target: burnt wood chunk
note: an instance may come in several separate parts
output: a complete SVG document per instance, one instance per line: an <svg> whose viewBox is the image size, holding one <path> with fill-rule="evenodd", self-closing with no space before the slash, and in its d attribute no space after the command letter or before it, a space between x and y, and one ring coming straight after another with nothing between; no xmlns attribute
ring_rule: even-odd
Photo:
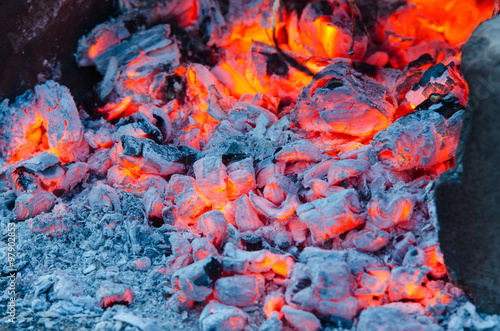
<svg viewBox="0 0 500 331"><path fill-rule="evenodd" d="M469 85L470 95L467 114L464 123L457 152L456 168L447 172L440 178L435 192L438 218L440 228L439 237L444 258L449 273L454 282L463 287L473 298L479 311L492 314L500 312L500 230L500 172L498 168L500 161L500 111L500 87L498 83L500 75L500 42L498 38L500 31L500 16L483 23L474 31L469 40L463 47L462 66L465 79Z"/></svg>

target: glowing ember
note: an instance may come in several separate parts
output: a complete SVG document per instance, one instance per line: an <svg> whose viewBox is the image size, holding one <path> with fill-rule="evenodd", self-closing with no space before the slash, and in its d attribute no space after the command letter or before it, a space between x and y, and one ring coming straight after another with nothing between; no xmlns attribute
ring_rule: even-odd
<svg viewBox="0 0 500 331"><path fill-rule="evenodd" d="M461 291L447 282L447 272L437 240L432 194L433 180L453 164L469 92L461 72L459 48L477 24L492 14L493 1L437 1L417 0L367 3L338 0L295 2L237 0L221 9L218 1L200 0L159 2L122 0L124 15L99 26L80 41L76 60L82 66L95 66L104 78L97 88L95 109L78 109L68 89L51 80L9 103L8 99L0 104L0 189L10 218L24 221L34 235L53 240L79 241L73 250L95 255L84 269L86 277L114 280L93 293L96 304L105 309L117 304L140 308L154 295L165 308L183 312L203 303L199 324L201 330L247 330L260 303L270 329L280 329L283 322L302 330L319 330L322 320L347 326L360 317L360 325L369 325L365 319L382 311L407 319L440 323L467 300ZM53 285L44 283L36 288L37 297ZM72 298L73 307L88 305ZM59 248L50 250L50 259L58 255Z"/></svg>

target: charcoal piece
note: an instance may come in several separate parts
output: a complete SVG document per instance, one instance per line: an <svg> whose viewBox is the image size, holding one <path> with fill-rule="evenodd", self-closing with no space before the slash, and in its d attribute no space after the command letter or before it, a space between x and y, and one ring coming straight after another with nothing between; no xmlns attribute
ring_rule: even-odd
<svg viewBox="0 0 500 331"><path fill-rule="evenodd" d="M182 291L186 299L190 301L202 301L212 294L213 291L211 285L214 279L210 278L206 272L206 270L210 270L210 267L206 268L210 264L218 263L213 261L216 259L208 258L194 263L175 272L172 277L172 282L174 289ZM216 269L216 266L212 267Z"/></svg>
<svg viewBox="0 0 500 331"><path fill-rule="evenodd" d="M257 304L264 291L265 279L261 274L255 274L251 275L237 275L229 277L220 278L216 281L214 289L214 297L224 304L239 307L248 307Z"/></svg>
<svg viewBox="0 0 500 331"><path fill-rule="evenodd" d="M242 133L249 132L258 127L259 124L261 124L266 128L273 124L278 120L275 114L264 108L250 104L242 102L237 102L234 106L228 113L228 119L235 129Z"/></svg>
<svg viewBox="0 0 500 331"><path fill-rule="evenodd" d="M194 178L175 174L171 178L168 189L169 195L171 195L175 204L178 208L179 215L186 217L195 217L200 215L207 210L207 204L202 197L202 195L197 186ZM164 218L168 215L163 214Z"/></svg>
<svg viewBox="0 0 500 331"><path fill-rule="evenodd" d="M391 238L388 232L384 231L379 231L367 230L365 229L354 236L353 241L354 246L359 250L367 252L375 252L379 250L388 244Z"/></svg>
<svg viewBox="0 0 500 331"><path fill-rule="evenodd" d="M42 121L38 110L38 106L34 95L32 91L28 90L22 95L16 98L15 102L9 106L9 99L3 100L0 104L0 122L3 124L0 127L0 154L6 158L13 158L13 161L17 161L16 159L23 159L30 156L33 152L37 150L39 144L42 137Z"/></svg>
<svg viewBox="0 0 500 331"><path fill-rule="evenodd" d="M46 84L35 86L35 93L38 104L38 108L47 132L49 146L54 153L57 154L62 161L67 162L78 160L83 160L88 153L88 146L86 142L83 138L84 133L83 128L76 105L70 92L67 88L53 81L47 81Z"/></svg>
<svg viewBox="0 0 500 331"><path fill-rule="evenodd" d="M219 255L217 250L213 244L206 239L208 238L196 238L191 242L193 259L197 261L203 260L211 256L217 256Z"/></svg>
<svg viewBox="0 0 500 331"><path fill-rule="evenodd" d="M293 308L290 306L286 305L281 309L286 319L296 330L303 331L317 331L321 329L321 323L319 319L312 313Z"/></svg>
<svg viewBox="0 0 500 331"><path fill-rule="evenodd" d="M279 254L266 250L250 251L238 249L234 244L228 243L224 248L224 257L222 262L224 271L228 273L248 274L249 273L263 273L271 270L278 274L286 277L293 268L294 264L294 260L291 256L283 254Z"/></svg>
<svg viewBox="0 0 500 331"><path fill-rule="evenodd" d="M156 121L155 125L159 130L163 139L163 141L159 144L165 143L170 139L172 132L172 124L170 119L167 114L166 114L162 111L161 110L157 108L153 110L153 117Z"/></svg>
<svg viewBox="0 0 500 331"><path fill-rule="evenodd" d="M427 99L415 108L415 111L423 110L428 109L432 110L444 116L447 120L457 112L461 110L466 109L460 103L458 98L457 98L451 93L443 95L436 93L430 95Z"/></svg>
<svg viewBox="0 0 500 331"><path fill-rule="evenodd" d="M300 140L289 143L278 150L274 158L279 161L291 162L302 161L320 161L322 157L321 152L318 147L308 140Z"/></svg>
<svg viewBox="0 0 500 331"><path fill-rule="evenodd" d="M391 227L400 222L404 222L411 218L416 199L412 196L403 192L386 192L388 193L374 195L368 205L369 222L374 225L379 229L386 229Z"/></svg>
<svg viewBox="0 0 500 331"><path fill-rule="evenodd" d="M246 158L238 161L234 159L231 163L227 165L227 172L228 174L226 191L228 199L231 201L233 201L243 194L247 194L255 188L256 179L255 178L255 173L253 163L253 158Z"/></svg>
<svg viewBox="0 0 500 331"><path fill-rule="evenodd" d="M312 238L315 243L321 243L331 238L336 237L341 234L356 227L364 222L364 217L362 213L363 208L360 202L357 192L353 189L347 189L333 194L326 198L313 201L313 202L302 205L297 208L297 214L301 220L310 230Z"/></svg>
<svg viewBox="0 0 500 331"><path fill-rule="evenodd" d="M227 173L227 168L222 162L222 157L215 155L209 155L195 162L193 166L196 178L197 186L204 196L216 206L220 206L221 207L227 203L226 185Z"/></svg>
<svg viewBox="0 0 500 331"><path fill-rule="evenodd" d="M250 203L248 195L242 195L234 202L235 220L236 225L239 231L243 232L248 231L253 231L258 229L263 225L256 212Z"/></svg>
<svg viewBox="0 0 500 331"><path fill-rule="evenodd" d="M226 238L227 234L228 221L222 212L217 210L213 210L200 216L199 219L198 224L202 233L214 246L219 247Z"/></svg>
<svg viewBox="0 0 500 331"><path fill-rule="evenodd" d="M155 127L144 113L140 112L138 112L139 119L138 122L144 131L154 142L158 144L162 144L164 140L163 136L160 130L156 127Z"/></svg>
<svg viewBox="0 0 500 331"><path fill-rule="evenodd" d="M127 306L131 304L134 300L135 296L130 287L122 284L106 283L100 287L96 294L96 298L99 302L99 305L103 308L108 308L118 304Z"/></svg>
<svg viewBox="0 0 500 331"><path fill-rule="evenodd" d="M392 268L390 284L388 290L388 294L392 301L398 301L406 299L413 300L419 300L424 298L427 294L427 290L423 283L426 279L426 272L425 268L422 270L418 268L398 267Z"/></svg>
<svg viewBox="0 0 500 331"><path fill-rule="evenodd" d="M223 330L244 330L248 323L248 315L241 309L234 307L225 305L213 300L207 304L201 313L199 320L199 326L202 331Z"/></svg>
<svg viewBox="0 0 500 331"><path fill-rule="evenodd" d="M363 295L369 295L378 296L383 295L386 291L389 285L391 273L388 267L384 267L380 268L366 268L359 282L359 287L355 291L356 296Z"/></svg>
<svg viewBox="0 0 500 331"><path fill-rule="evenodd" d="M356 72L348 65L343 62L339 62L324 68L308 86L304 88L291 115L291 121L296 125L309 131L345 133L350 135L364 137L369 136L387 127L391 122L396 109L396 105L393 97L386 87L380 83L368 77L360 78L360 74Z"/></svg>
<svg viewBox="0 0 500 331"><path fill-rule="evenodd" d="M171 40L167 39L170 34L170 27L167 25L158 25L153 28L136 33L129 38L122 41L108 48L93 59L92 61L96 66L99 72L104 74L112 57L115 57L119 67L120 67L140 55L140 51L146 53L166 47L172 44Z"/></svg>
<svg viewBox="0 0 500 331"><path fill-rule="evenodd" d="M263 249L263 240L262 236L250 232L244 234L240 237L242 244L246 251L258 251Z"/></svg>
<svg viewBox="0 0 500 331"><path fill-rule="evenodd" d="M417 303L392 303L392 304L376 307L372 307L361 312L357 328L359 330L375 330L379 331L386 330L402 331L411 330L422 330L435 331L442 330L442 327L434 323L427 315L421 305Z"/></svg>
<svg viewBox="0 0 500 331"><path fill-rule="evenodd" d="M127 165L131 164L138 167L140 170L150 174L164 176L176 173L184 173L185 167L180 161L187 156L185 154L175 147L159 145L147 138L137 138L132 136L124 135L120 137L123 148L123 153L118 156L118 158L123 167L127 168Z"/></svg>
<svg viewBox="0 0 500 331"><path fill-rule="evenodd" d="M467 98L467 88L463 77L454 62L447 65L440 63L430 68L424 73L419 82L415 84L405 97L410 103L414 107L420 106L424 101L434 95L443 95L452 94L457 98L460 104L465 105Z"/></svg>
<svg viewBox="0 0 500 331"><path fill-rule="evenodd" d="M368 161L355 159L356 160L347 159L338 161L332 164L328 170L328 183L331 185L336 185L343 181L352 177L356 177L360 175L368 169L369 165Z"/></svg>
<svg viewBox="0 0 500 331"><path fill-rule="evenodd" d="M299 204L297 196L292 194L288 194L285 200L278 206L274 204L268 200L262 197L258 196L254 193L250 191L249 196L250 202L253 208L258 212L268 218L272 219L285 220L293 214L297 208Z"/></svg>
<svg viewBox="0 0 500 331"><path fill-rule="evenodd" d="M80 66L88 66L92 65L92 60L104 52L108 48L114 46L122 40L130 37L130 33L125 26L124 22L120 20L106 22L98 25L86 36L79 40L77 52L75 56L77 61Z"/></svg>
<svg viewBox="0 0 500 331"><path fill-rule="evenodd" d="M426 168L448 160L454 157L458 143L460 131L464 115L464 111L460 111L456 113L450 118L446 119L440 114L431 110L422 110L399 119L386 129L376 134L372 143L373 148L370 152L369 156L372 163L379 161L387 168L397 170L406 170L414 168Z"/></svg>
<svg viewBox="0 0 500 331"><path fill-rule="evenodd" d="M289 178L284 176L280 174L274 174L268 178L266 185L263 191L264 197L275 205L279 205L285 201L290 195L295 195L299 192L296 187Z"/></svg>
<svg viewBox="0 0 500 331"><path fill-rule="evenodd" d="M30 218L42 212L48 211L50 209L55 205L56 200L56 196L53 194L43 190L40 190L34 193L26 193L19 195L16 201L14 211L17 220L25 220Z"/></svg>
<svg viewBox="0 0 500 331"><path fill-rule="evenodd" d="M500 91L498 83L500 54L499 50L500 16L496 17L479 25L463 48L462 69L470 91L468 110L461 136L459 149L457 153L456 168L447 172L440 177L435 193L437 213L439 225L439 240L445 263L451 279L469 293L476 303L478 311L491 314L500 313L500 288L497 284L500 280L500 240L500 223L498 222L500 194L499 186L500 176L498 169L500 150L500 133L498 129L500 121Z"/></svg>

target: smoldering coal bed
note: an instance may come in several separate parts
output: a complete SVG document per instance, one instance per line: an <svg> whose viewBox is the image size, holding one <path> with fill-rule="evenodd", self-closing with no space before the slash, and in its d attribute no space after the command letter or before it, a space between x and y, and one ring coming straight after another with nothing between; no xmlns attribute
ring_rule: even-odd
<svg viewBox="0 0 500 331"><path fill-rule="evenodd" d="M392 330L491 329L500 327L497 316L479 315L465 292L451 283L440 248L433 194L436 178L453 166L469 94L461 69L461 46L475 27L495 10L493 1L301 1L152 1L120 0L121 14L81 37L75 56L79 67L94 67L103 77L95 87L94 100L77 105L69 88L53 80L44 81L14 100L0 103L0 211L4 238L9 238L15 223L15 246L6 239L0 248L2 275L15 275L15 292L5 291L0 300L8 313L9 302L15 302L15 317L6 314L1 323L22 329L171 330L316 330L323 329ZM1 279L6 289L10 278Z"/></svg>

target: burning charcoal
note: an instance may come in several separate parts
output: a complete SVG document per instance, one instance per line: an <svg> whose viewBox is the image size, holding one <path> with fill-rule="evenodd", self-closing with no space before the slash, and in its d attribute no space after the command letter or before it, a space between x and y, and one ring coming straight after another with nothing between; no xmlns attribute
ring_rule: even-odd
<svg viewBox="0 0 500 331"><path fill-rule="evenodd" d="M187 71L187 93L196 105L202 110L206 110L210 115L216 119L222 119L226 117L226 113L230 108L226 100L229 95L229 93L226 88L222 85L206 67L200 64L192 64ZM221 102L213 102L217 100Z"/></svg>
<svg viewBox="0 0 500 331"><path fill-rule="evenodd" d="M386 291L389 285L391 274L390 269L385 267L383 268L369 268L364 271L359 282L359 288L354 291L355 295L360 296L364 295L379 296L383 295Z"/></svg>
<svg viewBox="0 0 500 331"><path fill-rule="evenodd" d="M127 165L129 164L144 172L161 176L165 176L184 172L185 166L180 162L185 155L177 149L173 147L160 145L155 144L152 140L144 138L137 138L130 136L122 136L121 140L123 148L123 152L118 157L120 163L123 167L128 168Z"/></svg>
<svg viewBox="0 0 500 331"><path fill-rule="evenodd" d="M292 235L294 241L298 244L304 243L307 237L307 230L308 230L307 226L302 223L300 219L296 216L292 215L289 220L287 224L288 228Z"/></svg>
<svg viewBox="0 0 500 331"><path fill-rule="evenodd" d="M149 188L144 197L145 210L147 217L154 225L159 227L163 222L163 218L162 213L165 206L164 206L162 198L160 197L160 193L153 187Z"/></svg>
<svg viewBox="0 0 500 331"><path fill-rule="evenodd" d="M159 270L161 272L168 275L172 275L177 271L188 266L193 263L193 259L191 254L185 254L175 257L176 256L171 256L167 261L165 267L160 267ZM185 299L185 297L184 296L179 299Z"/></svg>
<svg viewBox="0 0 500 331"><path fill-rule="evenodd" d="M192 250L192 247L189 241L180 233L172 233L169 238L169 241L171 245L171 248L173 256L177 257L182 256L188 254L190 254Z"/></svg>
<svg viewBox="0 0 500 331"><path fill-rule="evenodd" d="M360 305L355 297L350 296L338 301L320 301L316 312L318 316L324 319L334 321L341 321L346 324L349 324L357 314L359 309Z"/></svg>
<svg viewBox="0 0 500 331"><path fill-rule="evenodd" d="M248 315L242 310L238 308L224 305L216 301L210 301L203 310L200 316L199 321L200 329L203 331L219 330L224 331L243 331L248 324Z"/></svg>
<svg viewBox="0 0 500 331"><path fill-rule="evenodd" d="M383 85L368 77L360 79L358 74L347 64L339 62L324 69L313 82L303 89L291 118L292 122L299 127L311 131L345 133L353 136L368 137L385 128L391 123L396 105L391 95Z"/></svg>
<svg viewBox="0 0 500 331"><path fill-rule="evenodd" d="M199 189L208 200L216 207L221 207L227 203L226 186L227 172L227 168L222 162L222 156L207 156L195 162L193 166L196 177L196 182Z"/></svg>
<svg viewBox="0 0 500 331"><path fill-rule="evenodd" d="M285 305L282 309L285 317L290 324L295 328L300 331L316 331L321 329L321 324L319 319L312 313L292 308L291 306Z"/></svg>
<svg viewBox="0 0 500 331"><path fill-rule="evenodd" d="M80 39L79 41L77 53L77 61L80 66L88 66L92 64L92 60L111 47L117 44L122 40L127 38L131 35L125 26L123 21L119 20L104 23L97 26L86 36Z"/></svg>
<svg viewBox="0 0 500 331"><path fill-rule="evenodd" d="M155 126L156 124L156 126L160 132L163 140L163 141L159 143L161 144L165 143L170 140L172 132L172 124L170 119L167 114L166 114L162 111L159 109L155 109L153 112L153 116L156 121Z"/></svg>
<svg viewBox="0 0 500 331"><path fill-rule="evenodd" d="M418 83L414 85L412 89L406 94L406 98L414 108L419 105L432 95L438 95L443 96L452 93L459 101L462 106L465 106L467 102L467 89L465 80L454 62L451 62L448 66L441 63L431 67L425 72Z"/></svg>
<svg viewBox="0 0 500 331"><path fill-rule="evenodd" d="M371 307L361 313L357 328L360 330L392 330L396 331L415 330L422 330L437 331L442 329L439 325L435 324L425 313L420 304L414 303L395 303L379 307Z"/></svg>
<svg viewBox="0 0 500 331"><path fill-rule="evenodd" d="M173 175L169 182L169 188L168 190L173 197L173 202L177 205L179 214L184 217L195 217L203 213L207 208L207 204L202 197L202 195L197 186L194 178L187 176L177 175Z"/></svg>
<svg viewBox="0 0 500 331"><path fill-rule="evenodd" d="M196 238L191 243L193 251L192 254L195 261L199 261L207 258L208 257L212 256L217 257L218 253L216 249L213 245L213 244L208 241L207 238Z"/></svg>
<svg viewBox="0 0 500 331"><path fill-rule="evenodd" d="M275 174L280 174L284 173L284 171L286 164L281 162L276 164L271 157L269 157L260 162L256 167L256 171L257 187L260 188L264 187L271 176Z"/></svg>
<svg viewBox="0 0 500 331"><path fill-rule="evenodd" d="M391 238L390 234L385 231L380 231L369 229L365 229L357 234L353 239L353 243L355 247L359 250L367 252L375 252L386 246L389 242Z"/></svg>
<svg viewBox="0 0 500 331"><path fill-rule="evenodd" d="M392 266L401 265L406 254L411 246L416 244L416 239L412 232L408 232L402 236L398 242L394 246L394 250L389 259L388 263L392 268Z"/></svg>
<svg viewBox="0 0 500 331"><path fill-rule="evenodd" d="M288 195L293 195L298 193L298 191L294 184L290 180L290 179L282 175L278 174L274 174L268 178L267 183L263 191L264 197L275 205L279 205L283 203L287 199Z"/></svg>
<svg viewBox="0 0 500 331"><path fill-rule="evenodd" d="M240 235L241 245L246 251L253 251L262 250L263 248L263 237L259 234L249 231L246 232Z"/></svg>
<svg viewBox="0 0 500 331"><path fill-rule="evenodd" d="M51 153L44 152L30 159L20 163L10 169L8 172L9 185L14 189L17 195L25 192L29 192L29 190L35 190L40 188L44 185L38 175L38 173L41 173L46 170L54 167L58 168L59 158Z"/></svg>
<svg viewBox="0 0 500 331"><path fill-rule="evenodd" d="M261 126L261 131L273 124L278 120L276 116L268 110L264 108L241 102L237 102L228 114L228 119L235 129L243 133L249 132L254 130Z"/></svg>
<svg viewBox="0 0 500 331"><path fill-rule="evenodd" d="M137 122L141 127L146 134L156 143L158 144L162 144L164 140L163 136L161 132L157 127L153 125L149 119L143 112L140 111L136 114L138 114L138 118Z"/></svg>
<svg viewBox="0 0 500 331"><path fill-rule="evenodd" d="M355 5L352 9L348 0L344 0L336 3L316 1L308 4L302 12L299 19L293 16L290 30L291 38L290 45L293 51L306 51L317 57L332 58L342 57L346 58L361 59L366 52L368 40L365 30L360 21L360 13ZM353 37L352 24L355 24L356 30ZM351 17L351 10L355 12ZM353 47L351 54L351 42ZM353 18L356 22L351 22Z"/></svg>
<svg viewBox="0 0 500 331"><path fill-rule="evenodd" d="M285 277L288 276L294 265L294 260L291 256L273 253L267 250L250 251L246 251L238 249L231 243L227 243L224 249L223 267L226 272L243 274L248 273L264 273L271 270L280 275Z"/></svg>
<svg viewBox="0 0 500 331"><path fill-rule="evenodd" d="M351 320L357 312L357 303L356 299L350 296L353 279L349 268L346 262L339 256L330 255L320 252L317 256L304 257L307 261L307 265L302 263L296 264L291 276L291 279L286 291L286 299L287 303L303 310L316 312L321 316L327 319L336 318Z"/></svg>
<svg viewBox="0 0 500 331"><path fill-rule="evenodd" d="M110 158L110 151L106 149L97 151L91 155L87 161L87 164L89 168L90 172L94 173L101 177L106 177L107 172L112 165L112 161Z"/></svg>
<svg viewBox="0 0 500 331"><path fill-rule="evenodd" d="M280 320L283 316L283 312L281 310L286 304L283 294L275 293L274 293L267 295L264 301L264 312L266 316L269 320L273 315L277 315L277 316Z"/></svg>
<svg viewBox="0 0 500 331"><path fill-rule="evenodd" d="M329 169L333 164L337 162L337 160L331 159L327 159L323 161L312 167L304 173L303 182L303 186L307 188L311 188L311 182L315 179L321 179L325 178L328 174Z"/></svg>
<svg viewBox="0 0 500 331"><path fill-rule="evenodd" d="M214 296L216 299L224 304L240 307L245 307L257 304L264 291L265 280L263 276L259 274L252 274L250 275L239 275L221 278L216 281L214 291Z"/></svg>
<svg viewBox="0 0 500 331"><path fill-rule="evenodd" d="M241 195L234 203L235 219L236 225L239 231L243 232L248 231L252 231L257 229L263 225L255 211L250 204L249 200L248 195Z"/></svg>
<svg viewBox="0 0 500 331"><path fill-rule="evenodd" d="M422 110L399 119L395 122L387 129L376 134L372 143L373 149L370 153L370 157L373 162L379 161L386 167L390 169L401 170L405 170L415 168L424 168L429 167L452 158L455 154L458 142L461 125L462 123L463 111L457 112L450 118L446 120L442 115L430 110Z"/></svg>
<svg viewBox="0 0 500 331"><path fill-rule="evenodd" d="M328 183L331 185L336 185L343 181L352 177L356 177L360 175L366 171L369 167L368 161L362 160L353 160L347 159L338 161L332 164L328 170Z"/></svg>
<svg viewBox="0 0 500 331"><path fill-rule="evenodd" d="M415 200L413 196L400 192L393 192L380 196L376 196L369 202L368 207L369 222L380 229L387 229L400 222L404 222L411 218L413 211Z"/></svg>
<svg viewBox="0 0 500 331"><path fill-rule="evenodd" d="M42 190L39 190L33 193L24 193L18 196L16 200L14 211L17 220L25 220L33 217L52 208L55 204L56 200L56 196L46 191Z"/></svg>
<svg viewBox="0 0 500 331"><path fill-rule="evenodd" d="M131 304L135 298L135 296L132 292L131 288L125 285L109 283L101 286L97 292L96 297L99 302L99 305L103 308L108 308L116 304L127 305L127 306Z"/></svg>
<svg viewBox="0 0 500 331"><path fill-rule="evenodd" d="M288 144L282 147L275 155L275 159L279 161L291 162L302 161L321 161L322 156L320 150L313 144L307 140L299 140Z"/></svg>
<svg viewBox="0 0 500 331"><path fill-rule="evenodd" d="M362 209L357 192L353 189L348 189L335 193L326 198L317 200L297 207L297 214L303 223L306 224L311 232L312 238L315 243L320 243L337 236L360 225L364 222L365 218L362 214Z"/></svg>
<svg viewBox="0 0 500 331"><path fill-rule="evenodd" d="M419 269L403 267L395 267L391 273L391 279L388 291L390 297L392 301L397 301L405 299L416 300L424 298L427 294L427 289L422 285L426 278L425 276L426 272L423 272Z"/></svg>
<svg viewBox="0 0 500 331"><path fill-rule="evenodd" d="M94 185L88 196L89 205L94 209L101 209L105 211L113 211L121 213L121 203L117 193L113 188L101 182L94 183Z"/></svg>
<svg viewBox="0 0 500 331"><path fill-rule="evenodd" d="M211 286L215 279L220 276L220 263L215 258L212 257L196 262L175 272L172 277L172 283L175 290L182 291L185 297L189 301L204 301L207 297L211 295L213 291ZM219 270L219 272L213 272L210 270Z"/></svg>
<svg viewBox="0 0 500 331"><path fill-rule="evenodd" d="M43 119L44 127L46 127L49 147L64 162L69 162L84 159L88 152L88 145L83 138L84 134L78 111L70 91L65 87L53 81L47 81L45 84L36 86L35 91L36 98L38 102L38 107L40 114Z"/></svg>
<svg viewBox="0 0 500 331"><path fill-rule="evenodd" d="M277 206L271 202L264 198L258 196L254 193L250 192L249 196L251 205L255 208L254 209L268 218L275 219L279 219L283 220L287 218L293 214L297 208L298 204L298 198L294 195L289 194L284 202L279 206Z"/></svg>
<svg viewBox="0 0 500 331"><path fill-rule="evenodd" d="M227 196L230 201L236 200L239 196L243 194L247 194L255 188L256 181L252 158L246 158L242 160L230 163L227 167L228 177L226 181L226 190Z"/></svg>
<svg viewBox="0 0 500 331"><path fill-rule="evenodd" d="M436 279L444 278L447 274L447 270L444 261L443 253L441 251L439 244L424 248L424 252L426 257L425 265L431 270L429 274Z"/></svg>
<svg viewBox="0 0 500 331"><path fill-rule="evenodd" d="M199 219L198 224L203 234L207 239L210 242L217 247L219 247L225 239L227 234L227 230L228 222L223 213L217 210L213 210L200 216Z"/></svg>
<svg viewBox="0 0 500 331"><path fill-rule="evenodd" d="M0 153L5 157L15 162L32 156L39 148L43 136L42 127L43 121L39 113L36 99L32 91L28 90L22 95L17 98L14 104L9 105L9 100L7 99L0 103L0 120L2 124L0 127Z"/></svg>
<svg viewBox="0 0 500 331"><path fill-rule="evenodd" d="M105 74L109 62L112 56L116 58L119 67L120 67L138 57L141 51L143 51L147 53L163 49L172 44L171 40L167 39L170 34L170 27L167 25L158 25L153 28L136 33L129 38L122 41L106 49L98 55L92 60L99 72ZM175 52L175 48L170 48L171 52Z"/></svg>

